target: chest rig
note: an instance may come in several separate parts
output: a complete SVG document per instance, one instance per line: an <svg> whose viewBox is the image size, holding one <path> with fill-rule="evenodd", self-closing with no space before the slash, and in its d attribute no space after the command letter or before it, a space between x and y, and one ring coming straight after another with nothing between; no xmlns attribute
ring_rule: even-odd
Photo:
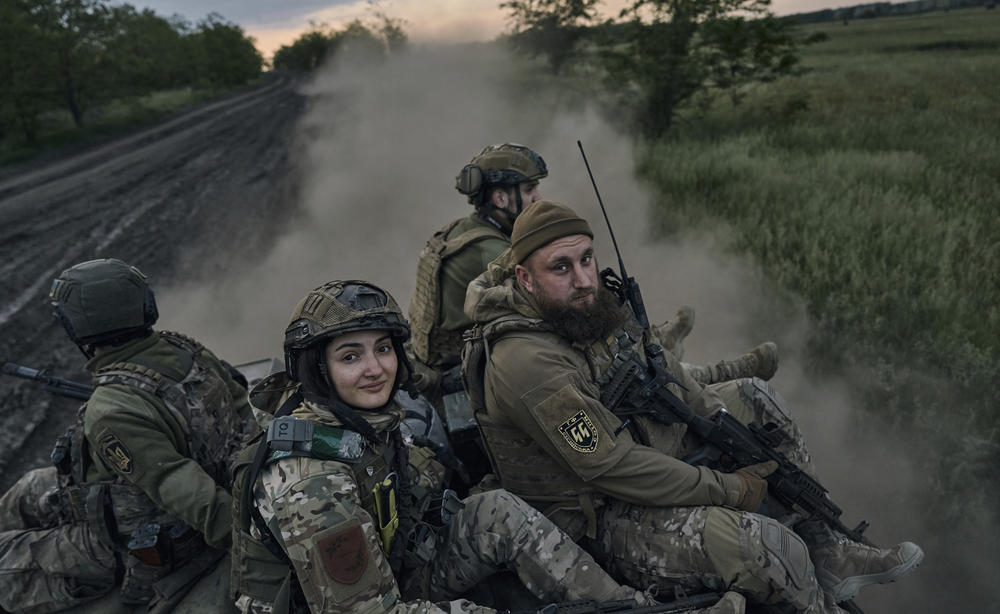
<svg viewBox="0 0 1000 614"><path fill-rule="evenodd" d="M443 359L460 355L462 346L462 331L444 331L438 326L441 316L441 294L440 281L442 264L448 259L473 243L492 238L508 239L494 227L478 224L452 238L447 238L459 224L466 222L468 218L462 218L449 224L434 234L421 251L418 262L415 291L409 307L409 316L412 332L411 343L416 357L425 364L435 368L441 368Z"/></svg>
<svg viewBox="0 0 1000 614"><path fill-rule="evenodd" d="M240 445L246 425L233 408L233 397L225 377L217 372L203 354L204 348L200 343L181 334L163 331L157 334L174 349L180 367L144 361L141 355L127 362L114 363L100 369L94 376L95 386L118 384L149 393L161 401L165 420L178 425L185 436L189 455L221 486L228 489L231 481L228 470L229 458ZM87 482L87 476L92 460L90 445L83 432L87 407L86 403L79 411L74 426L58 440L52 456L66 503L68 520L89 522L100 531L107 542L120 550L127 549L127 536L144 526L152 524L183 529L184 523L172 517L149 498L142 489L121 477L111 482ZM129 459L109 457L102 460L121 469Z"/></svg>
<svg viewBox="0 0 1000 614"><path fill-rule="evenodd" d="M287 416L303 399L297 392L284 402L263 436L241 452L234 466L233 498L234 502L233 562L231 584L232 597L246 596L271 605L273 613L306 612L293 567L256 505L254 489L261 470L269 465L294 456L341 462L348 468L358 487L359 504L375 522L391 567L405 595L409 585L412 593L421 591L421 578L412 572L425 568L434 555L437 532L422 519L438 509L444 526L462 505L456 498L419 484L419 480L411 480L409 452L397 428L382 432L375 443L352 430Z"/></svg>

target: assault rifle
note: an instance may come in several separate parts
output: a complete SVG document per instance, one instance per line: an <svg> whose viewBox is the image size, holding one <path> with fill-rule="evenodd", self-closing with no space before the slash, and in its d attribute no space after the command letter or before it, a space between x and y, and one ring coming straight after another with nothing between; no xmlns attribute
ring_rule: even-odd
<svg viewBox="0 0 1000 614"><path fill-rule="evenodd" d="M93 392L92 386L49 375L45 370L37 370L10 362L4 362L2 373L35 381L41 383L44 389L58 395L81 400L88 400Z"/></svg>
<svg viewBox="0 0 1000 614"><path fill-rule="evenodd" d="M761 425L756 423L745 426L723 409L708 418L698 415L666 386L672 383L683 387L667 368L662 348L657 344L643 340L646 362L638 353L629 339L623 339L610 369L613 377L602 393L601 402L612 412L629 420L631 415L646 415L666 424L685 423L690 432L703 441L704 447L697 455L684 459L692 464L702 464L730 470L768 461L776 461L778 469L767 477L769 495L788 508L801 510L854 540L869 543L862 534L869 524L863 520L855 529L849 529L840 520L842 510L827 497L827 490L816 480L797 467L775 448L789 438L776 424ZM581 143L577 141L612 238L620 269L620 278L616 279L613 271L603 271L602 276L629 304L644 333L650 326L636 280L627 275L606 211Z"/></svg>
<svg viewBox="0 0 1000 614"><path fill-rule="evenodd" d="M713 592L689 596L680 593L671 601L648 606L640 605L633 600L625 600L602 602L587 600L572 601L548 604L536 610L514 611L506 611L505 614L675 614L712 606L722 598L722 594Z"/></svg>

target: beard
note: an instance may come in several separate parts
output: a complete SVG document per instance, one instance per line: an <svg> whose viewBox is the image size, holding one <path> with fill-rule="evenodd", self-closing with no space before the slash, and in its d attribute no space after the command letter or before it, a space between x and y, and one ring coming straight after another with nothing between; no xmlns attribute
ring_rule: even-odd
<svg viewBox="0 0 1000 614"><path fill-rule="evenodd" d="M617 296L603 286L599 286L595 289L574 294L566 302L554 299L544 291L540 285L536 284L535 297L540 314L554 329L557 333L574 343L587 344L607 337L618 329L624 324L625 319ZM587 295L594 295L595 299L591 302L578 307L573 305L572 301Z"/></svg>

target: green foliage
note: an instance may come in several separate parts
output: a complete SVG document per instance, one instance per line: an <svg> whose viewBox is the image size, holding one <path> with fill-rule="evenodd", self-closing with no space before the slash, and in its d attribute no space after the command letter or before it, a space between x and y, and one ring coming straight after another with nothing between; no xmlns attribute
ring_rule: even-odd
<svg viewBox="0 0 1000 614"><path fill-rule="evenodd" d="M582 40L586 32L582 24L591 22L595 16L595 8L600 0L506 0L499 5L508 11L512 32L511 41L515 48L534 56L545 55L553 72L560 72L575 52L578 42Z"/></svg>
<svg viewBox="0 0 1000 614"><path fill-rule="evenodd" d="M197 29L188 37L195 50L195 72L199 84L229 87L244 83L260 74L264 60L254 45L253 40L247 37L240 26L225 21L221 15L210 13L207 18L200 22Z"/></svg>
<svg viewBox="0 0 1000 614"><path fill-rule="evenodd" d="M750 89L740 107L720 99L699 118L679 125L670 138L647 146L642 154L641 173L663 196L655 224L663 234L681 226L716 233L722 220L730 248L751 254L776 283L801 295L818 327L811 340L814 357L827 365L857 372L863 395L876 420L916 433L950 460L932 471L930 490L980 500L985 494L961 491L964 485L1000 480L994 460L1000 445L1000 217L996 214L1000 186L1000 125L995 121L1000 69L990 45L1000 44L1000 14L980 9L856 22L851 28L811 26L803 34L829 32L829 39L809 48L802 59L810 71L795 79L782 79ZM962 45L925 50L939 41L961 41Z"/></svg>
<svg viewBox="0 0 1000 614"><path fill-rule="evenodd" d="M273 61L274 70L292 72L307 72L316 69L327 59L335 55L348 62L362 62L382 59L391 54L402 52L408 44L408 38L403 28L404 21L390 17L378 9L376 4L370 2L373 12L373 20L367 23L357 19L349 23L341 30L330 29L326 24L311 22L309 30L301 35L290 45L283 45L275 54Z"/></svg>
<svg viewBox="0 0 1000 614"><path fill-rule="evenodd" d="M507 0L499 6L508 10L512 29L511 40L516 48L537 55L546 55L553 71L564 70L572 59L589 71L594 63L600 66L613 99L607 106L627 113L647 137L658 138L671 128L676 112L693 102L704 108L721 92L737 103L751 85L792 73L797 63L797 39L790 34L788 23L774 18L768 11L769 0L633 0L617 19L594 29L583 26L595 18L597 0Z"/></svg>
<svg viewBox="0 0 1000 614"><path fill-rule="evenodd" d="M107 0L4 0L0 7L0 135L6 141L14 139L30 147L38 140L43 115L62 105L80 130L93 110L116 99L133 98L160 89L196 85L207 88L234 86L260 76L262 57L239 27L212 14L193 31L183 21L169 21L148 10L140 12L128 4L112 6ZM5 143L6 148L20 148L19 143Z"/></svg>

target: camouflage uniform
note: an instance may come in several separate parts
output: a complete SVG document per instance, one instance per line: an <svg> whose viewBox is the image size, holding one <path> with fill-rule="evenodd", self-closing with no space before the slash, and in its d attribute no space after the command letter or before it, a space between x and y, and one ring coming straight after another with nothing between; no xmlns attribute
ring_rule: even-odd
<svg viewBox="0 0 1000 614"><path fill-rule="evenodd" d="M242 446L243 435L252 418L245 392L211 352L189 337L165 332L134 340L95 357L85 365L94 376L96 387L70 436L69 459L61 474L50 468L27 473L0 501L4 532L0 534L0 604L8 610L50 611L94 599L114 587L116 569L127 574L122 596L128 601L145 601L151 597L150 582L195 556L206 544L224 550L230 543L229 457ZM127 544L132 531L152 522L161 525L160 548L174 549L162 566L151 568L129 554ZM165 536L170 527L176 528L173 540Z"/></svg>
<svg viewBox="0 0 1000 614"><path fill-rule="evenodd" d="M274 455L261 472L252 492L262 518L289 559L309 612L493 612L457 597L501 569L512 569L534 594L546 600L591 599L632 599L637 592L614 582L599 566L546 518L519 499L501 490L468 497L449 523L437 533L433 557L426 563L424 577L409 567L409 581L402 585L392 571L379 531L368 485L379 482L392 468L384 460L404 414L394 403L377 412L358 411L375 430L381 443L351 462L331 457ZM262 537L256 525L236 529L250 532L237 537L233 553L234 587L240 612L269 613L281 589L262 594L259 587L263 577L276 572L251 559ZM263 380L251 395L261 424L267 430L279 398L291 389L283 374ZM419 472L418 486L432 490L440 487L441 468L423 448L410 448L408 465ZM292 418L344 430L344 426L326 407L304 400L291 413ZM243 468L237 470L237 501L244 475ZM336 440L345 441L342 430Z"/></svg>
<svg viewBox="0 0 1000 614"><path fill-rule="evenodd" d="M585 346L573 345L555 333L538 314L531 296L517 286L503 257L470 286L466 312L481 326L488 350L484 386L485 413L478 418L502 485L542 510L573 537L584 542L612 574L638 586L654 583L666 588L737 590L756 603L786 604L799 612L823 612L825 605L806 546L796 534L772 518L731 509L739 499L741 484L737 476L690 465L679 459L690 447L683 424L665 425L635 416L628 427L600 403L600 386L619 340L614 337ZM684 389L672 384L673 391L700 415L708 415L724 406L716 391L698 385L667 352L667 369L678 375ZM632 327L633 340L642 334Z"/></svg>

